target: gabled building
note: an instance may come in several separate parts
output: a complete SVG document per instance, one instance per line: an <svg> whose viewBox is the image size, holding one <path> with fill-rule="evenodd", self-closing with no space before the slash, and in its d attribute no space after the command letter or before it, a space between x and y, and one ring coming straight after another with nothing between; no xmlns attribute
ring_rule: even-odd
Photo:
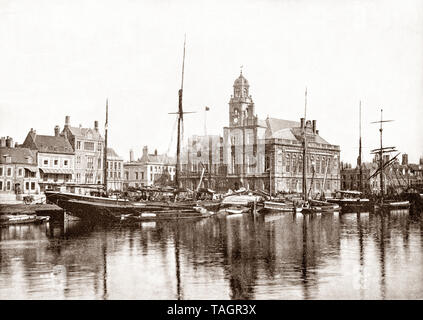
<svg viewBox="0 0 423 320"><path fill-rule="evenodd" d="M37 200L40 195L40 188L38 183L39 177L37 162L37 152L28 148L22 148L13 145L13 139L9 137L6 138L2 137L0 141L0 203L13 203L16 201L21 201L26 194L32 196Z"/></svg>
<svg viewBox="0 0 423 320"><path fill-rule="evenodd" d="M90 185L97 184L103 184L103 165L104 143L103 137L101 135L98 126L98 121L94 121L94 128L83 128L82 126L74 127L70 125L70 117L66 115L64 128L61 134L66 137L70 144L75 154L75 184L82 184Z"/></svg>
<svg viewBox="0 0 423 320"><path fill-rule="evenodd" d="M68 183L73 182L74 168L74 152L68 140L62 134L61 136L57 127L55 129L55 135L51 136L47 135L38 135L35 130L31 129L22 145L22 147L37 151L37 160L40 173L40 178L39 182L41 191L51 188L55 189Z"/></svg>

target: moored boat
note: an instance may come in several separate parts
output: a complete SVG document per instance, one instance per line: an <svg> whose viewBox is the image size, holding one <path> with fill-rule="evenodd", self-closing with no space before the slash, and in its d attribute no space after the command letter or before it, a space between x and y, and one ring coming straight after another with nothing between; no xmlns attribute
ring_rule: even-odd
<svg viewBox="0 0 423 320"><path fill-rule="evenodd" d="M73 199L59 202L59 205L79 218L84 220L88 220L93 222L110 221L120 221L123 219L129 220L148 221L163 220L196 218L209 216L205 214L196 212L193 208L189 209L165 209L152 212L146 212L144 207L132 204L124 204L102 203L79 200Z"/></svg>
<svg viewBox="0 0 423 320"><path fill-rule="evenodd" d="M1 215L0 218L0 225L8 225L23 224L34 223L38 221L40 221L39 220L35 214L18 214L16 215Z"/></svg>
<svg viewBox="0 0 423 320"><path fill-rule="evenodd" d="M391 211L392 210L409 209L410 207L410 202L406 200L407 201L385 201L382 203L378 203L374 205L374 208L376 211L387 210Z"/></svg>

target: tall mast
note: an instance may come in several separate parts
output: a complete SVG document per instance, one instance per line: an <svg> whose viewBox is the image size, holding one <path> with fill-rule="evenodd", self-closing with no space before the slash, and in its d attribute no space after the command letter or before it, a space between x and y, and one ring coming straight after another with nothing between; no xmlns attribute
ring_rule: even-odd
<svg viewBox="0 0 423 320"><path fill-rule="evenodd" d="M362 179L362 147L361 128L361 101L360 99L359 108L359 156L358 160L359 170L359 191L362 192L363 192Z"/></svg>
<svg viewBox="0 0 423 320"><path fill-rule="evenodd" d="M382 142L383 122L383 109L381 109L381 113L380 130L379 128L380 134L380 150L379 154L380 160L379 158L380 172L380 177L381 195L381 203L383 203L384 186L383 175L383 146Z"/></svg>
<svg viewBox="0 0 423 320"><path fill-rule="evenodd" d="M379 154L379 169L375 172L380 174L380 187L381 191L380 192L381 204L383 204L384 190L384 180L383 176L384 170L383 158L383 154L396 151L394 147L383 147L382 132L383 134L383 123L386 122L391 122L394 120L383 120L383 109L381 109L381 119L380 121L372 122L373 123L380 123L380 148L378 149L372 150L372 153ZM386 164L387 165L389 164L389 160Z"/></svg>
<svg viewBox="0 0 423 320"><path fill-rule="evenodd" d="M107 194L107 145L108 125L108 99L106 99L106 110L105 129L105 142L103 156L103 166L104 186L104 190L107 197L108 192Z"/></svg>
<svg viewBox="0 0 423 320"><path fill-rule="evenodd" d="M181 136L181 126L183 119L183 111L182 102L183 92L184 72L185 50L186 42L186 38L184 38L183 62L182 65L182 75L181 88L178 93L179 97L178 112L178 124L177 151L177 162L176 166L175 179L176 187L179 188L180 163L180 148L181 140L180 142Z"/></svg>
<svg viewBox="0 0 423 320"><path fill-rule="evenodd" d="M304 118L303 133L302 131L303 137L303 184L303 193L304 201L307 201L307 185L306 187L307 182L306 175L306 147L307 149L306 134L305 129L306 123L306 119L307 99L307 88L306 86L305 95L305 101Z"/></svg>

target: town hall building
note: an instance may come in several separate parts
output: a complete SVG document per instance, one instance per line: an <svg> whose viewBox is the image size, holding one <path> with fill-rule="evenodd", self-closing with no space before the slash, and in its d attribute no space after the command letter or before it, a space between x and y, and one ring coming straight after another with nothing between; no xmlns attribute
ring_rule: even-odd
<svg viewBox="0 0 423 320"><path fill-rule="evenodd" d="M259 119L255 113L255 105L251 96L249 83L241 72L240 76L235 80L228 110L228 126L223 128L223 138L221 143L210 147L210 151L214 158L223 159L217 163L222 167L213 177L213 172L206 175L207 187L218 190L244 188L252 190L261 190L274 193L281 192L302 192L303 136L305 132L307 144L306 166L307 184L307 190L313 193L323 192L328 193L340 188L340 146L332 145L319 135L316 119L312 121L301 118L299 122L295 121L271 118ZM196 185L191 172L183 172L191 170L182 170L182 181L189 176L189 182L182 183L187 187ZM200 177L200 170L196 170L198 182ZM186 148L191 148L190 143Z"/></svg>

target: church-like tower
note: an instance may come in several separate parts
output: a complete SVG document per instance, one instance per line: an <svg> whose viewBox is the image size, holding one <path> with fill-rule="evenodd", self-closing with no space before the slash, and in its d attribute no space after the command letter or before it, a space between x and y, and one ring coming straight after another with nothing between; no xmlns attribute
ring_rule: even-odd
<svg viewBox="0 0 423 320"><path fill-rule="evenodd" d="M253 181L251 185L247 180L263 172L264 160L264 143L259 142L260 137L264 137L265 128L259 125L259 121L255 113L255 106L249 91L250 87L248 81L241 72L239 76L234 82L232 95L229 102L229 125L224 128L223 148L224 152L223 157L227 167L227 177L230 181L231 188L243 186L251 188L256 187Z"/></svg>
<svg viewBox="0 0 423 320"><path fill-rule="evenodd" d="M250 94L249 93L249 84L247 80L243 75L241 70L240 76L235 80L233 87L233 96L232 94L229 104L229 127L235 127L254 124L255 120L254 111L254 104Z"/></svg>

